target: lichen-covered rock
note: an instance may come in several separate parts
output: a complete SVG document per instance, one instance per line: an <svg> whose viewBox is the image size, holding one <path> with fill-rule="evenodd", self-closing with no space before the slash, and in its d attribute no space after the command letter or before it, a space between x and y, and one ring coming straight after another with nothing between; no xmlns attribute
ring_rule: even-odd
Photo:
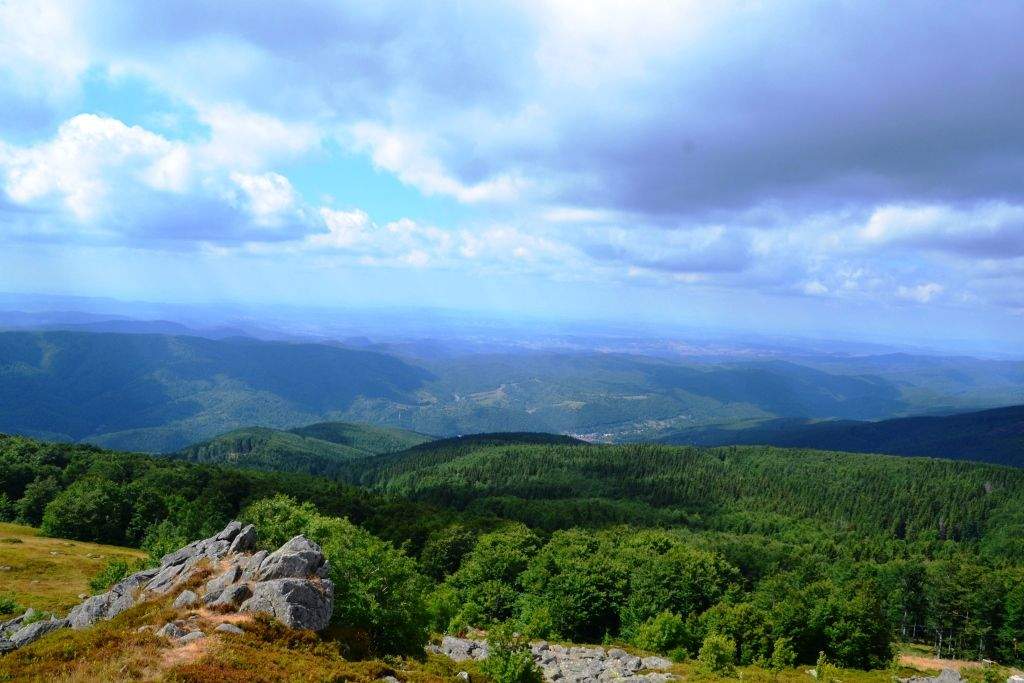
<svg viewBox="0 0 1024 683"><path fill-rule="evenodd" d="M329 624L333 609L333 583L328 579L313 580L289 577L264 581L254 584L252 588L252 596L241 605L240 611L268 613L282 623L292 628L322 630Z"/></svg>
<svg viewBox="0 0 1024 683"><path fill-rule="evenodd" d="M333 585L329 578L329 566L319 546L302 536L294 537L273 553L262 551L251 553L256 540L256 528L233 521L215 536L195 541L163 557L159 566L136 572L101 594L85 598L70 611L67 618L27 623L35 617L31 612L0 623L0 652L12 650L60 627L86 628L102 619L110 619L139 602L178 592L172 606L176 609L192 609L204 603L220 611L266 612L289 627L320 630L328 626L333 610ZM188 622L166 623L156 634L170 638L180 638L196 628L183 628ZM200 587L195 587L198 572L220 572Z"/></svg>
<svg viewBox="0 0 1024 683"><path fill-rule="evenodd" d="M187 633L179 639L183 645L206 637L206 635L202 630L198 630Z"/></svg>
<svg viewBox="0 0 1024 683"><path fill-rule="evenodd" d="M233 564L221 574L207 582L206 587L207 592L221 592L230 585L238 581L241 576L241 570L237 564Z"/></svg>
<svg viewBox="0 0 1024 683"><path fill-rule="evenodd" d="M655 670L666 669L670 668L672 664L671 660L661 657L651 656L642 658L642 668Z"/></svg>
<svg viewBox="0 0 1024 683"><path fill-rule="evenodd" d="M212 541L225 541L229 543L235 538L242 529L242 524L234 519L233 521L229 522L224 529L213 537Z"/></svg>
<svg viewBox="0 0 1024 683"><path fill-rule="evenodd" d="M261 563L253 577L258 581L264 581L283 578L306 578L315 576L323 578L329 574L329 568L320 546L301 535L291 539L277 550L267 556Z"/></svg>
<svg viewBox="0 0 1024 683"><path fill-rule="evenodd" d="M965 680L958 671L951 669L943 669L936 677L916 677L905 679L899 679L905 683L961 683Z"/></svg>
<svg viewBox="0 0 1024 683"><path fill-rule="evenodd" d="M252 595L252 591L249 586L243 583L230 586L221 592L215 601L210 602L210 607L216 608L221 607L229 607L237 609Z"/></svg>
<svg viewBox="0 0 1024 683"><path fill-rule="evenodd" d="M183 590L177 597L172 604L173 607L177 609L187 609L195 607L199 604L199 596L194 591L188 590Z"/></svg>
<svg viewBox="0 0 1024 683"><path fill-rule="evenodd" d="M672 674L659 671L653 671L640 676L640 670L664 670L670 668L672 663L667 659L660 657L639 658L619 648L612 648L606 651L600 647L564 646L541 641L530 646L534 661L538 666L546 680L561 683L586 683L594 681L615 681L619 683L661 683L675 678ZM455 661L480 660L487 658L488 652L486 641L445 636L439 646L428 646L428 650L444 654Z"/></svg>
<svg viewBox="0 0 1024 683"><path fill-rule="evenodd" d="M246 552L252 550L255 545L257 538L256 529L251 523L240 530L231 543L229 550L230 553L237 553Z"/></svg>
<svg viewBox="0 0 1024 683"><path fill-rule="evenodd" d="M245 566L242 577L245 581L253 580L262 563L268 555L267 550L260 550L251 556Z"/></svg>
<svg viewBox="0 0 1024 683"><path fill-rule="evenodd" d="M69 622L65 619L61 619L51 618L51 619L38 621L21 627L11 635L10 640L16 647L22 647L34 641L51 632L67 627Z"/></svg>
<svg viewBox="0 0 1024 683"><path fill-rule="evenodd" d="M156 635L167 638L172 639L180 638L187 633L183 628L172 622L169 622L159 629L156 633Z"/></svg>

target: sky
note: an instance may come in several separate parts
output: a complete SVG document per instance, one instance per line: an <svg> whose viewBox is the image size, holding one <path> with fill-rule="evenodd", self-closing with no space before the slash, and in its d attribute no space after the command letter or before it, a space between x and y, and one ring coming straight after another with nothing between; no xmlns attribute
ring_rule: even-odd
<svg viewBox="0 0 1024 683"><path fill-rule="evenodd" d="M1024 344L1024 10L1020 2L647 2L244 2L173 1L150 3L0 0L0 290L157 301L444 307L506 316L657 321L771 332L926 341L940 336Z"/></svg>

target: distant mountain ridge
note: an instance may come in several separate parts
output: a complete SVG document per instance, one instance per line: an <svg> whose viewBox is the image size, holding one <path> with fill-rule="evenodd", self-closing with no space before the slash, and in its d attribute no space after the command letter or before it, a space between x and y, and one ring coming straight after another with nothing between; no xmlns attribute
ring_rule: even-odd
<svg viewBox="0 0 1024 683"><path fill-rule="evenodd" d="M336 476L340 465L348 461L401 451L431 441L432 437L400 429L342 422L324 422L288 430L253 427L235 430L173 453L170 457L201 463L217 464L279 472L295 472L323 476Z"/></svg>
<svg viewBox="0 0 1024 683"><path fill-rule="evenodd" d="M232 337L217 339L186 335L78 331L0 331L0 431L57 441L80 441L115 449L165 453L253 424L283 430L310 423L337 421L383 425L439 436L502 432L547 432L601 442L653 441L699 427L787 418L810 420L875 420L932 411L966 411L1024 402L1024 363L961 358L871 357L808 357L797 360L703 360L646 356L615 352L541 350L486 352L457 351L419 356L381 347L353 348L339 344ZM155 330L178 330L155 321Z"/></svg>
<svg viewBox="0 0 1024 683"><path fill-rule="evenodd" d="M659 439L658 443L706 446L755 444L852 452L877 453L910 456L926 456L962 460L969 460L1024 467L1024 404L981 411L941 416L924 416L900 418L871 422L849 420L816 422L800 419L780 419L761 421L748 426L725 427L713 426L683 430Z"/></svg>
<svg viewBox="0 0 1024 683"><path fill-rule="evenodd" d="M283 427L316 422L346 411L358 398L408 402L431 373L386 354L316 344L273 342L236 338L217 340L188 336L70 332L0 332L0 431L32 435L53 440L84 441L118 449L168 452L247 423Z"/></svg>

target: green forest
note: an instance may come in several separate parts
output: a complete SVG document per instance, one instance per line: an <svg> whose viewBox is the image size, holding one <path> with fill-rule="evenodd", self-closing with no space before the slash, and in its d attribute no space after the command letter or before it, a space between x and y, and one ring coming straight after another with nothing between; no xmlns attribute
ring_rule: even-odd
<svg viewBox="0 0 1024 683"><path fill-rule="evenodd" d="M347 461L334 478L243 469L12 437L0 437L0 518L39 526L45 535L141 547L155 556L217 531L232 517L256 522L270 545L300 531L321 542L344 589L336 597L335 618L362 630L368 650L379 654L420 652L428 634L505 624L530 637L588 642L626 643L684 660L712 646L723 648L736 663L781 666L816 662L821 654L840 667L875 669L888 667L898 641L926 643L944 657L991 658L1004 663L1024 663L1024 470L962 462L757 447L691 448L646 445L590 446L562 436L521 434L483 436L425 443L401 452Z"/></svg>

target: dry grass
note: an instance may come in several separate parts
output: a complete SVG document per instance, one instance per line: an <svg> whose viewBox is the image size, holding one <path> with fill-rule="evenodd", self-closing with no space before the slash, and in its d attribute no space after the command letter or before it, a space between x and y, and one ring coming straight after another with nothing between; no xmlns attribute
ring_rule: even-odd
<svg viewBox="0 0 1024 683"><path fill-rule="evenodd" d="M22 606L63 613L79 602L78 594L89 593L88 580L103 569L107 562L114 557L133 558L145 558L145 553L133 549L38 536L35 528L0 522L0 594L9 594Z"/></svg>

